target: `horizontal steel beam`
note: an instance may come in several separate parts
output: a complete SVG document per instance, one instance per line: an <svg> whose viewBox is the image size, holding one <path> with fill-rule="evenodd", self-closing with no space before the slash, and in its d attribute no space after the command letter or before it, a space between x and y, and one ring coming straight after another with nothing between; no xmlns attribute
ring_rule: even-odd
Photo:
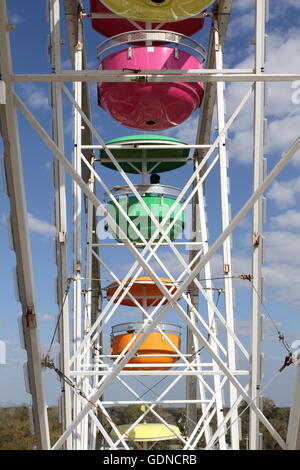
<svg viewBox="0 0 300 470"><path fill-rule="evenodd" d="M200 247L202 246L202 242L191 242L187 241L179 242L174 241L173 244L175 246L193 246ZM91 246L95 247L106 246L120 247L127 246L123 243L117 243L113 242L109 243L102 242L104 243L95 243ZM134 243L135 246L144 247L144 244L139 242L140 243ZM169 244L164 242L160 243L160 246L169 246ZM158 243L153 243L149 246L154 247L158 244Z"/></svg>
<svg viewBox="0 0 300 470"><path fill-rule="evenodd" d="M113 19L120 20L120 19L124 20L124 17L121 16L116 14L116 13L111 12L103 13L105 12L100 13L92 12L90 13L85 13L83 14L83 18L102 19ZM207 14L208 13L200 13L194 16L193 15L193 19L198 18L205 18L211 15Z"/></svg>
<svg viewBox="0 0 300 470"><path fill-rule="evenodd" d="M140 83L157 82L254 82L291 82L300 80L300 74L257 74L249 70L214 70L205 70L191 69L189 70L157 70L117 71L113 70L71 71L64 71L54 74L13 74L10 79L15 82L136 82Z"/></svg>
<svg viewBox="0 0 300 470"><path fill-rule="evenodd" d="M216 370L205 370L207 371L199 370L167 370L159 370L161 371L153 370L143 370L142 375L153 376L158 376L162 375L166 376L191 375L209 376L216 375L226 375L226 371ZM104 371L70 371L70 376L110 376L113 370L106 370ZM124 370L119 372L119 375L126 376L140 376L142 371L138 370ZM248 370L231 371L232 376L246 376L250 374ZM143 364L143 367L163 367L163 364ZM130 368L134 366L134 364L130 364ZM200 366L195 364L195 368ZM170 367L170 364L167 366Z"/></svg>
<svg viewBox="0 0 300 470"><path fill-rule="evenodd" d="M120 400L110 401L105 400L100 403L104 406L110 406L139 405L143 404L144 405L152 405L154 402L156 405L167 404L173 405L176 404L197 403L209 403L210 400L160 400L150 401L145 400L141 401L142 400L134 401L135 400L129 401L118 401Z"/></svg>
<svg viewBox="0 0 300 470"><path fill-rule="evenodd" d="M195 144L191 145L183 144L178 144L177 143L170 145L148 145L143 144L139 145L139 144L126 145L126 144L122 145L110 144L106 145L106 148L111 149L120 149L124 150L133 149L141 149L145 150L154 149L158 150L163 149L163 150L168 149L176 150L183 149L192 149L197 148L206 149L212 147L209 145L199 145ZM99 149L103 150L104 146L94 144L96 145L82 145L82 149ZM146 160L150 160L149 156ZM177 157L175 161L178 161ZM158 161L162 161L159 158ZM171 156L169 160L172 158ZM155 157L150 157L153 158ZM106 159L109 160L111 159Z"/></svg>

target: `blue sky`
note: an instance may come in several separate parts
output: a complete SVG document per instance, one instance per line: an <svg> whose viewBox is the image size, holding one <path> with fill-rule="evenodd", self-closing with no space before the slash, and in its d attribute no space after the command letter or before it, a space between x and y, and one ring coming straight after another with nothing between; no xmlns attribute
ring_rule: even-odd
<svg viewBox="0 0 300 470"><path fill-rule="evenodd" d="M267 222L264 227L265 243L265 300L264 305L290 343L300 337L299 309L300 301L299 241L300 231L299 197L300 193L300 154L298 154L267 192ZM55 278L53 210L53 192L50 153L24 119L20 116L20 133L31 239L42 350L46 350L53 332L57 310L55 302ZM30 398L24 387L22 368L26 355L20 346L17 322L21 307L15 299L13 276L15 257L9 246L6 219L10 209L6 195L2 192L0 196L0 236L2 261L0 271L0 338L7 344L7 366L0 365L1 394L0 405L28 403ZM47 54L47 39L49 27L46 17L45 2L7 0L10 21L17 26L11 34L14 71L18 73L47 73L51 72ZM283 2L270 0L270 9L267 71L274 73L299 72L300 41L300 6L290 0ZM300 105L293 97L295 90L290 83L268 85L266 142L265 153L270 170L283 152L299 133ZM253 123L252 101L243 111L229 133L229 175L231 179L230 200L234 216L251 192L252 127ZM253 46L249 43L253 38L254 0L235 0L224 57L226 67L249 68L253 63ZM17 84L16 90L49 133L51 126L51 109L48 102L48 84ZM233 235L233 271L237 274L251 272L251 218L250 213ZM266 318L264 339L262 346L265 356L266 369L265 382L273 375L283 362L285 351L278 341L271 322ZM92 105L93 123L104 139L140 133L117 124L97 106L96 87L92 84L90 88ZM250 308L249 285L236 281L235 286L237 329L245 345L249 344ZM207 207L211 244L220 232L220 216L218 196L218 173L214 172L207 180ZM292 387L293 369L289 368L266 393L280 405L289 404ZM194 143L198 118L198 111L181 126L163 133L181 139L188 143ZM97 68L96 47L104 39L91 29L89 20L85 20L86 41L89 68ZM110 259L111 267L120 277L126 274L131 258L118 248L113 253L108 250L103 254L104 261ZM247 88L246 84L226 84L227 118L238 103ZM163 175L163 183L181 187L192 172L191 163L182 168ZM57 404L58 383L50 371L44 374L48 404ZM70 106L64 102L66 154L71 159L72 139ZM102 175L109 186L123 183L117 173L101 168ZM112 323L134 318L134 312L122 309ZM207 46L209 23L194 37ZM162 256L174 274L181 274L176 265L166 251ZM62 49L64 67L69 68L67 40ZM215 275L219 271L221 259L219 252L213 262ZM71 186L69 178L67 183L69 198L71 195ZM70 230L72 207L68 208ZM175 313L171 313L169 319L178 319ZM61 38L66 39L66 34L63 26ZM138 182L138 178L133 176L133 181ZM88 8L88 1L83 4Z"/></svg>

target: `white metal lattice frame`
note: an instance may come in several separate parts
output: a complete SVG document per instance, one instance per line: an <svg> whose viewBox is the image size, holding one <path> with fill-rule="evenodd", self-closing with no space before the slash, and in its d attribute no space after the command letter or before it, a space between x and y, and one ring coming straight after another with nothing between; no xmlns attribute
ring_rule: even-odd
<svg viewBox="0 0 300 470"><path fill-rule="evenodd" d="M144 262L141 259L141 264L144 265L144 269L147 271L148 270L154 279L155 279L154 273L152 272L151 274L151 270L149 271L149 267L146 267ZM129 356L129 358L127 354L127 358L130 359L130 358L135 352L136 349L137 351L137 346L130 351ZM22 110L24 106L18 98L15 99L20 103ZM149 332L145 330L144 334L146 335ZM76 175L76 176L79 182L80 179L78 179L78 175ZM159 279L157 279L158 284L160 283ZM27 110L25 114L29 114ZM166 293L166 297L167 296L170 294ZM112 224L113 226L113 221L110 221ZM131 246L131 250L135 251L133 250ZM148 331L152 331L153 327L151 330ZM160 286L163 287L164 289L164 286ZM80 412L79 417L81 414ZM263 418L262 418L263 420L265 419ZM69 432L65 433L68 434L68 433ZM138 256L139 258L139 253ZM121 363L122 365L122 360ZM69 166L68 164L67 166ZM220 238L222 238L221 236ZM198 331L197 333L199 333ZM209 347L208 349L210 349ZM32 118L31 119L32 121ZM81 183L82 185L82 182ZM93 196L94 198L94 195ZM99 204L99 201L98 202ZM80 419L79 420L80 422ZM71 427L72 429L72 426ZM279 440L280 442L280 439Z"/></svg>
<svg viewBox="0 0 300 470"><path fill-rule="evenodd" d="M254 208L253 225L255 233L262 234L262 218L261 199L264 192L300 147L299 137L269 174L263 179L261 162L263 147L262 133L263 121L264 81L292 81L300 78L298 74L264 74L262 69L264 59L265 1L256 0L256 62L254 70L222 70L222 48L215 48L215 68L201 71L194 70L180 71L141 71L137 74L119 71L83 71L82 52L85 47L81 23L78 28L78 47L75 53L75 71L61 71L59 48L59 0L49 0L52 49L55 70L54 74L13 74L11 67L5 3L0 6L1 69L6 87L7 102L1 109L2 134L6 131L4 124L8 117L12 118L10 134L5 135L9 144L13 140L18 144L16 108L20 110L53 153L56 160L56 180L57 236L65 243L62 236L66 222L64 184L64 171L70 174L74 182L75 221L74 238L75 245L74 258L74 328L73 335L76 340L73 357L68 357L67 305L60 328L60 340L62 355L61 367L66 375L75 376L91 400L87 403L77 394L73 392L73 406L74 420L70 420L70 400L67 393L62 401L64 410L63 433L53 448L88 448L88 428L91 432L92 442L96 443L96 430L99 429L108 445L113 448L120 444L127 450L126 438L121 435L99 399L114 380L119 380L137 400L146 406L146 411L132 424L131 429L150 412L171 430L167 422L154 410L166 394L175 387L181 377L195 374L200 386L212 393L210 400L195 400L205 403L202 416L195 425L194 431L186 439L178 435L185 449L194 449L202 435L205 434L207 450L219 442L220 448L224 448L226 423L230 421L232 448L238 449L238 405L244 399L250 408L250 445L252 449L258 449L258 423L262 422L283 449L296 447L299 443L299 421L294 417L290 422L287 445L259 408L257 391L259 383L259 308L257 299L253 293L253 329L251 355L252 361L250 388L242 386L238 377L248 371L235 370L235 348L239 347L248 360L250 355L234 332L231 279L225 280L225 317L220 311L197 279L198 274L206 267L218 249L223 247L224 263L231 264L230 235L250 209ZM210 248L205 248L201 259L188 265L168 235L172 226L162 229L171 212L171 208L160 225L153 216L132 183L81 108L82 82L123 82L143 79L150 82L177 81L187 82L201 80L211 84L216 82L219 132L214 144L207 146L208 150L174 202L174 208L196 180L192 190L182 207L182 211L197 192L201 194L204 181L217 162L221 165L221 196L222 232ZM81 285L83 264L81 232L82 214L81 205L82 193L86 196L89 205L87 231L87 239L91 244L93 227L91 216L93 206L105 213L105 208L95 195L95 184L85 184L81 176L82 163L89 169L93 182L97 181L107 192L130 225L144 243L141 253L120 229L126 247L136 260L93 325L82 330L82 310ZM144 371L145 375L157 375L176 376L166 390L150 403L142 399L136 391L125 382L125 377L139 374L137 365L133 371L126 370L126 366L145 339L156 328L169 340L159 325L170 308L175 310L193 334L194 344L203 345L213 360L209 369L197 358L190 363L181 351L176 351L183 363L178 364L179 371ZM99 335L120 304L124 295L130 295L129 277L136 279L143 270L151 277L164 296L159 305L150 312L134 301L144 316L144 327L135 343L134 338L108 368L103 361L97 365L92 359L92 348ZM255 173L253 193L235 217L230 222L227 190L226 157L224 146L226 133L249 98L253 90L255 95L254 162ZM157 229L148 242L144 239L95 170L82 153L81 138L81 124L83 120L120 174L143 207ZM52 140L14 91L13 83L19 81L51 82L53 93L54 136ZM38 437L40 448L49 448L49 439L41 379L41 362L36 325L27 338L26 346L28 353ZM176 281L156 252L164 244L171 249L183 271L179 278L183 282L174 293L166 288L149 263L154 258L171 280ZM74 123L75 149L73 166L65 156L61 128L62 117L61 100L62 88L74 107ZM253 84L226 124L224 118L223 82L249 82ZM225 383L230 385L230 410L224 419L218 416L218 428L212 437L207 431ZM24 205L25 196L23 191L11 195L15 239L24 229L26 209ZM207 323L202 317L185 291L193 281L208 304L210 313ZM31 263L30 251L24 245L15 247L20 278ZM211 319L218 316L227 330L227 350L215 334L211 333ZM93 410L93 403L97 403L108 419L117 436L114 443ZM58 269L61 294L66 276L66 247L61 244L58 260ZM253 251L253 271L257 289L260 293L261 247ZM20 294L25 313L28 320L28 296L32 298L30 305L34 305L32 283ZM91 264L94 256L105 268L105 264L89 245L85 261L87 278L91 273ZM210 340L177 302L182 297L189 310L210 335ZM214 390L210 388L204 377L218 374L214 384ZM218 20L214 18L215 34L215 46L219 45ZM62 82L75 82L75 97ZM106 222L113 230L116 223L108 213ZM15 217L14 196L19 204L19 218ZM231 1L220 0L221 7L231 8ZM218 154L206 170L206 165L217 148ZM17 175L6 174L12 186ZM118 280L116 274L107 266L112 279ZM19 179L22 189L22 171L19 165ZM162 236L158 243L153 243L159 232ZM86 314L90 318L89 304L85 304ZM86 298L87 303L92 302L90 293ZM164 298L169 302L163 307ZM93 370L86 370L88 364Z"/></svg>

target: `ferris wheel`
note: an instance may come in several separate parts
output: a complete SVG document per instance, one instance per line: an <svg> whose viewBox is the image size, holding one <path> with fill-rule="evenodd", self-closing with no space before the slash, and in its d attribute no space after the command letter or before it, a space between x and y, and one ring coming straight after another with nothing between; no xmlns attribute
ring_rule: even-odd
<svg viewBox="0 0 300 470"><path fill-rule="evenodd" d="M299 366L284 337L279 338L288 351L286 364L296 368L295 398L292 405L286 442L263 412L261 400L264 395L261 341L261 321L264 206L262 195L300 147L299 138L268 174L264 173L265 82L283 80L279 75L265 74L266 0L255 0L255 61L253 69L224 69L224 44L233 6L231 0L92 0L85 6L78 0L49 0L49 55L52 74L13 74L6 1L0 4L0 86L1 132L4 144L6 178L11 207L11 222L16 258L24 344L28 357L28 374L33 403L33 419L40 449L50 449L49 429L42 371L49 367L61 383L60 406L62 433L51 449L82 450L150 449L159 441L183 450L208 449L239 450L241 441L241 404L249 411L249 445L252 450L261 448L260 423L264 426L282 449L300 449ZM18 109L52 152L54 159L54 178L58 318L46 355L41 355L34 287L18 129ZM229 184L228 135L232 126L252 96L254 101L253 150L253 173L251 194L232 219ZM13 84L17 82L50 82L53 121L52 136L48 135L15 91ZM251 273L234 271L231 235L251 210L252 217ZM249 321L250 341L246 346L236 327L237 310L234 304L234 280L246 284L252 301ZM230 116L225 116L225 82L248 82L247 91ZM63 99L72 107L73 153L72 161L65 156L65 144ZM104 140L93 121L92 100L108 118L103 124L118 130L119 134ZM96 70L88 70L87 50L91 47L84 33L92 28L100 41L95 51L98 63ZM197 115L195 144L175 135L176 128ZM61 56L61 29L66 27L70 48L71 70L63 70ZM130 422L120 424L114 412L118 406L123 410L133 405L136 413ZM56 336L59 344L59 360L52 353ZM72 191L67 191L66 174L72 178ZM73 212L71 234L68 223L70 206ZM165 411L171 409L176 410L177 422ZM96 84L96 95L89 92L88 83ZM208 187L213 173L215 188ZM295 76L285 75L284 80L295 80ZM211 210L218 221L212 223Z"/></svg>

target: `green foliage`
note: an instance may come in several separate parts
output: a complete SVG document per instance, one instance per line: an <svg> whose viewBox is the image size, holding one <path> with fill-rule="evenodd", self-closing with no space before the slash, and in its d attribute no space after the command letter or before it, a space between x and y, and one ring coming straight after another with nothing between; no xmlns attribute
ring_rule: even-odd
<svg viewBox="0 0 300 470"><path fill-rule="evenodd" d="M0 450L30 450L36 447L37 443L35 436L31 435L28 408L25 406L16 407L0 408ZM263 410L265 415L284 440L286 438L287 427L289 415L289 408L277 407L271 399L265 398L263 402ZM107 410L114 423L118 425L132 423L142 414L141 407L137 405L111 407ZM166 407L155 406L155 410L167 422L178 426L184 436L186 432L186 414L184 408ZM242 403L238 410L241 415L242 434L241 449L248 449L249 412L246 403ZM52 445L61 434L61 428L58 418L58 409L54 407L50 407L48 413L51 441ZM263 448L266 450L274 450L279 449L278 445L263 425L260 425L260 431L263 435ZM181 443L177 440L163 441L156 443L153 449L158 450L163 450L181 448ZM98 417L109 433L111 430L110 422L100 413ZM158 418L151 413L148 413L143 421L148 423L159 422ZM215 415L211 421L212 433L216 430L217 425ZM202 436L198 444L198 448L202 448L206 445ZM230 445L230 432L227 432L226 437L229 447ZM198 410L198 420L202 416L200 407ZM134 447L141 448L141 444L132 444ZM224 416L230 410L224 409Z"/></svg>
<svg viewBox="0 0 300 470"><path fill-rule="evenodd" d="M286 436L290 409L286 407L277 407L273 400L268 398L264 398L263 403L263 412L265 416L281 436L286 441ZM240 414L243 410L247 410L243 414L241 419L242 425L242 431L243 439L241 443L241 449L248 449L248 440L249 418L249 409L245 403L238 409ZM264 426L260 423L260 433L262 434L263 442L263 450L279 450L280 447Z"/></svg>
<svg viewBox="0 0 300 470"><path fill-rule="evenodd" d="M31 450L37 447L37 441L34 435L31 434L28 406L21 406L17 407L0 408L0 450ZM58 412L57 408L49 408L48 412L51 441L55 442L61 433L60 425L58 421Z"/></svg>
<svg viewBox="0 0 300 470"><path fill-rule="evenodd" d="M263 402L263 410L265 415L273 426L281 436L286 441L289 415L289 408L286 407L282 408L277 407L275 403L270 399L265 398ZM260 425L260 430L263 434L264 449L274 450L278 450L281 448L275 441L267 430Z"/></svg>

